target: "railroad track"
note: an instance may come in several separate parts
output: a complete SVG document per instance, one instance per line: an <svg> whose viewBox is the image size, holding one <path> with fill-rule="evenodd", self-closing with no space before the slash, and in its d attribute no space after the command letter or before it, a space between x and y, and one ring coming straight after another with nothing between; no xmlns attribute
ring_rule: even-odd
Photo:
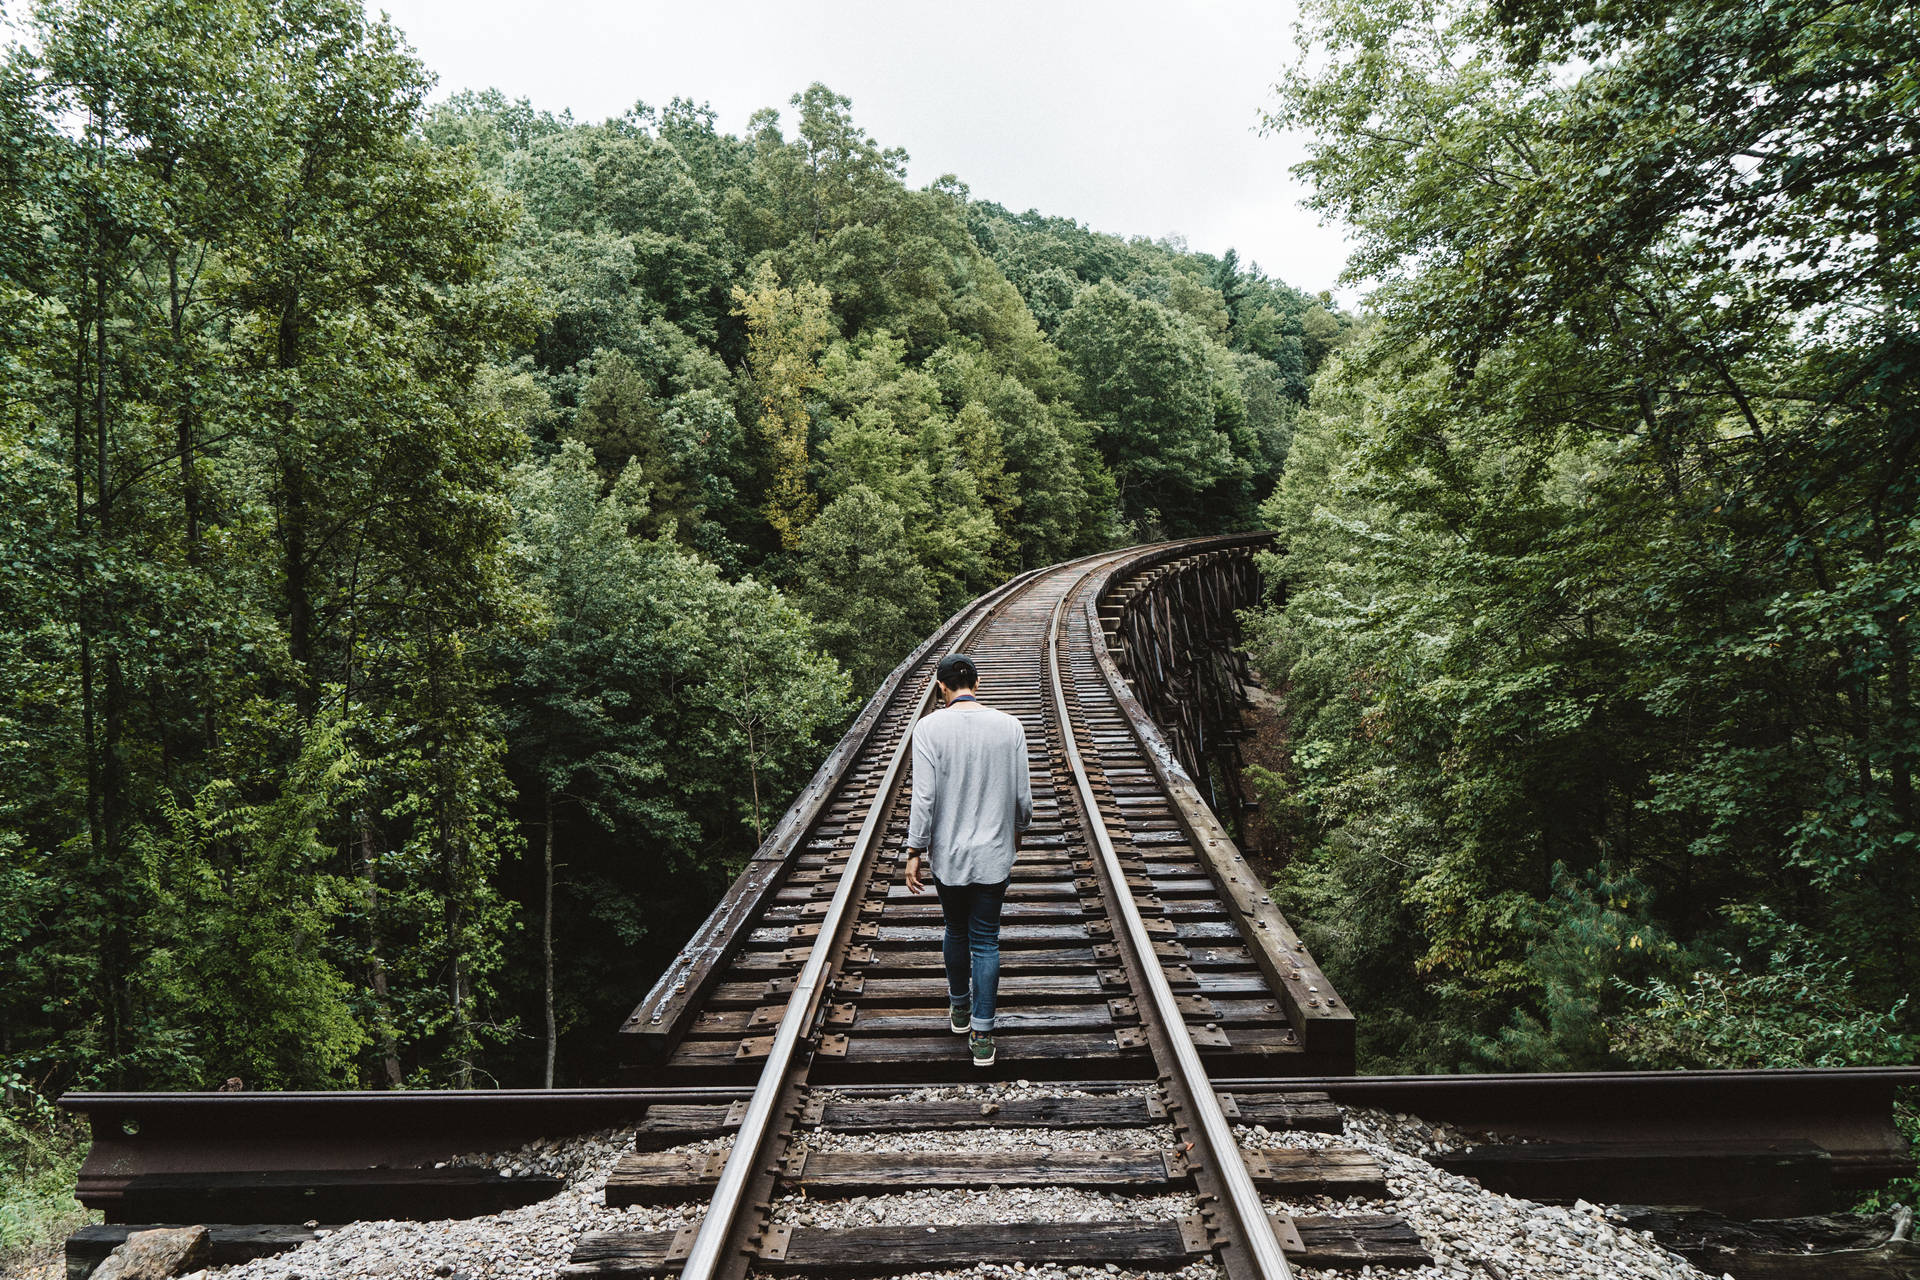
<svg viewBox="0 0 1920 1280"><path fill-rule="evenodd" d="M569 1275L871 1274L1018 1261L1175 1271L1209 1259L1232 1278L1288 1276L1290 1266L1415 1266L1428 1258L1420 1237L1394 1213L1373 1158L1340 1142L1340 1103L1372 1104L1556 1143L1563 1159L1542 1161L1539 1144L1495 1145L1460 1157L1491 1186L1598 1198L1663 1177L1688 1192L1725 1186L1728 1203L1809 1205L1831 1186L1864 1186L1911 1166L1889 1120L1892 1090L1916 1073L1717 1073L1713 1080L1660 1075L1413 1081L1352 1078L1353 1019L1205 804L1188 770L1205 727L1190 717L1163 737L1128 683L1192 684L1190 656L1220 642L1251 584L1249 558L1263 538L1193 540L1102 555L1024 575L957 614L889 677L682 954L619 1031L632 1088L594 1091L308 1095L70 1095L63 1103L91 1114L96 1139L78 1193L112 1223L217 1222L216 1255L257 1257L311 1238L315 1223L487 1213L552 1195L551 1178L503 1179L446 1164L446 1156L618 1125L636 1140L607 1183L606 1203L687 1205L684 1229L587 1233L564 1268ZM928 705L933 665L956 648L976 658L985 700L1022 718L1029 740L1036 811L1004 913L999 1066L980 1072L947 1028L938 905L901 885L910 727ZM1110 1198L1095 1222L947 1219L836 1227L835 1201L929 1190L950 1199L1064 1186ZM75 1276L129 1227L88 1228L69 1245ZM1307 1212L1321 1195L1347 1200L1335 1215Z"/></svg>
<svg viewBox="0 0 1920 1280"><path fill-rule="evenodd" d="M1291 1274L1282 1246L1357 1262L1411 1264L1427 1259L1415 1233L1389 1216L1274 1226L1263 1194L1384 1194L1384 1176L1369 1155L1349 1147L1241 1149L1234 1119L1282 1128L1335 1123L1325 1097L1290 1093L1221 1098L1213 1072L1282 1076L1350 1045L1350 1019L1160 741L1140 732L1108 647L1099 605L1121 569L1246 553L1245 540L1114 553L1031 574L977 604L907 662L820 793L824 801L796 857L776 852L785 874L743 877L740 900L717 911L705 954L670 974L629 1021L669 1081L758 1073L745 1103L655 1109L639 1134L644 1145L666 1147L730 1137L728 1152L636 1151L608 1181L608 1204L711 1198L700 1224L675 1233L603 1233L580 1242L569 1275L652 1274L678 1269L691 1280L763 1270L869 1270L898 1265L905 1248L920 1268L988 1261L1182 1265L1212 1255L1235 1280L1277 1280ZM1005 902L1000 1075L1062 1081L1053 1093L993 1103L915 1098L910 1086L978 1079L962 1041L946 1029L938 902L906 892L902 874L911 727L932 698L931 668L946 651L969 652L982 674L982 697L1025 723L1036 811ZM778 1194L800 1188L814 1198L933 1188L951 1190L1067 1185L1142 1196L1189 1194L1192 1213L1137 1221L799 1228L773 1221ZM1026 1141L967 1152L815 1149L822 1137L980 1130L1017 1129ZM1050 1137L1090 1128L1136 1136L1107 1150L1065 1149ZM1326 1030L1315 1046L1297 1013L1311 1007Z"/></svg>

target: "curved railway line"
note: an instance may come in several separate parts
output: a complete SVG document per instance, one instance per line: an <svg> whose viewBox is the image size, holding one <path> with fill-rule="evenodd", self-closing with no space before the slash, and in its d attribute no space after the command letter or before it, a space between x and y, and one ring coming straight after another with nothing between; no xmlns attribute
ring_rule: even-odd
<svg viewBox="0 0 1920 1280"><path fill-rule="evenodd" d="M690 943L619 1031L630 1089L412 1095L71 1095L63 1102L92 1116L96 1138L79 1194L116 1224L221 1221L231 1257L286 1248L317 1222L486 1212L553 1193L552 1179L501 1180L443 1164L451 1153L627 1124L636 1142L606 1184L607 1205L705 1202L697 1222L678 1231L588 1233L575 1244L565 1275L889 1274L1005 1261L1176 1270L1209 1258L1232 1280L1282 1280L1292 1266L1418 1266L1430 1260L1420 1236L1393 1211L1379 1165L1340 1140L1339 1101L1369 1102L1535 1141L1490 1144L1461 1156L1487 1184L1606 1198L1616 1182L1646 1187L1678 1171L1696 1201L1759 1209L1800 1208L1912 1168L1890 1120L1892 1090L1920 1073L1704 1073L1691 1083L1651 1074L1513 1080L1504 1111L1495 1084L1353 1079L1353 1018L1202 797L1209 702L1225 697L1213 664L1257 588L1254 535L1133 547L1025 574L958 613L889 677ZM947 1028L938 903L901 883L911 729L930 704L934 664L955 649L974 656L985 700L1020 717L1028 733L1035 811L1005 904L998 1066L981 1072ZM1077 1186L1147 1207L1118 1221L814 1226L794 1222L790 1204L929 1188L955 1192ZM1374 1211L1291 1217L1282 1208L1323 1195L1379 1199ZM126 1228L83 1231L73 1275ZM1256 1134L1324 1134L1307 1144L1251 1145ZM982 1101L982 1079L1022 1084Z"/></svg>

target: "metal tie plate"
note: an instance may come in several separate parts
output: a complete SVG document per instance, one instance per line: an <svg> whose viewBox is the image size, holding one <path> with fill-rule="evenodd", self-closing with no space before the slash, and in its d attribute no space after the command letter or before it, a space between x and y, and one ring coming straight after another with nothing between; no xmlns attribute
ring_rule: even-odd
<svg viewBox="0 0 1920 1280"><path fill-rule="evenodd" d="M760 1237L756 1254L759 1261L777 1262L785 1259L790 1245L793 1228L791 1224L777 1224L768 1226Z"/></svg>
<svg viewBox="0 0 1920 1280"><path fill-rule="evenodd" d="M669 1262L683 1262L689 1255L698 1232L698 1223L684 1226L678 1229L668 1247L665 1260Z"/></svg>
<svg viewBox="0 0 1920 1280"><path fill-rule="evenodd" d="M1189 1038L1196 1047L1222 1049L1231 1047L1231 1043L1225 1030L1216 1023L1208 1023L1200 1026L1188 1025Z"/></svg>

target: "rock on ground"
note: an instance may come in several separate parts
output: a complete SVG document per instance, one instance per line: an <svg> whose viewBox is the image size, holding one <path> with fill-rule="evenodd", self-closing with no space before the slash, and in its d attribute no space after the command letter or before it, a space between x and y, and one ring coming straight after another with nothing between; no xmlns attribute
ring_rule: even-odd
<svg viewBox="0 0 1920 1280"><path fill-rule="evenodd" d="M210 1237L206 1226L159 1228L131 1233L93 1272L92 1280L165 1280L205 1265L211 1253Z"/></svg>

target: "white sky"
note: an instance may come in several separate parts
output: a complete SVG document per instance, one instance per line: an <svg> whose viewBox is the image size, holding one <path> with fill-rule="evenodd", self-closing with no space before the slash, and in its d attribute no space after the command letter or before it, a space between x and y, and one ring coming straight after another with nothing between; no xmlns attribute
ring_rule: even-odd
<svg viewBox="0 0 1920 1280"><path fill-rule="evenodd" d="M774 105L791 133L790 97L816 79L852 99L854 120L879 142L909 152L909 181L920 187L951 171L980 196L1021 212L1030 207L1121 235L1183 236L1192 248L1218 254L1231 246L1274 277L1311 291L1332 288L1346 254L1342 232L1298 206L1302 189L1286 170L1304 154L1295 140L1257 135L1258 111L1271 102L1270 86L1293 56L1293 1L1197 0L1158 4L1137 0L936 3L799 0L699 4L681 0L369 0L369 10L387 12L440 79L437 95L490 87L589 122L620 114L639 99L659 107L678 94L714 106L724 132L741 133L752 110Z"/></svg>

